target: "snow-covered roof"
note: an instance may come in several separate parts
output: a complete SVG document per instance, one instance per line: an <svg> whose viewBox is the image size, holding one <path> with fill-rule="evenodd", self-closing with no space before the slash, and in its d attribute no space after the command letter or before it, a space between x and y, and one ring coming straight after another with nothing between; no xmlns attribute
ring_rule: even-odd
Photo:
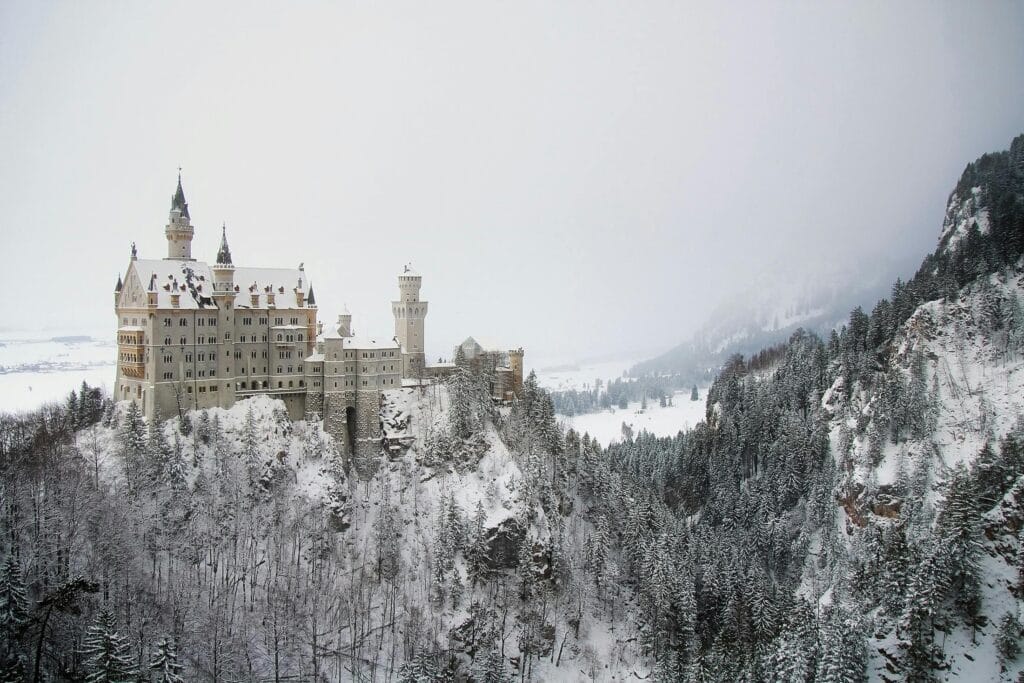
<svg viewBox="0 0 1024 683"><path fill-rule="evenodd" d="M305 291L308 283L305 272L297 268L251 268L241 267L235 269L234 282L240 288L235 300L235 308L251 308L251 294L259 295L257 308L266 308L268 304L268 294L273 293L275 297L275 306L279 308L298 307L295 288Z"/></svg>
<svg viewBox="0 0 1024 683"><path fill-rule="evenodd" d="M143 291L156 291L158 308L171 308L171 294L179 294L179 309L213 308L213 280L210 267L206 262L169 259L136 259L130 264L129 275L134 271ZM235 294L234 307L242 309L252 308L252 294L258 295L256 308L268 308L268 294L274 294L276 308L297 308L298 304L295 290L301 284L303 292L307 284L305 272L297 268L249 268L241 267L234 270L234 281L238 289Z"/></svg>
<svg viewBox="0 0 1024 683"><path fill-rule="evenodd" d="M325 355L320 352L315 352L309 356L304 360L307 362L323 362L325 359Z"/></svg>
<svg viewBox="0 0 1024 683"><path fill-rule="evenodd" d="M358 337L355 336L342 338L342 348L353 349L367 350L384 348L387 349L398 349L398 344L392 339L385 340L368 337Z"/></svg>
<svg viewBox="0 0 1024 683"><path fill-rule="evenodd" d="M487 338L470 336L460 344L467 358L473 358L478 353L506 353L507 349L495 341Z"/></svg>

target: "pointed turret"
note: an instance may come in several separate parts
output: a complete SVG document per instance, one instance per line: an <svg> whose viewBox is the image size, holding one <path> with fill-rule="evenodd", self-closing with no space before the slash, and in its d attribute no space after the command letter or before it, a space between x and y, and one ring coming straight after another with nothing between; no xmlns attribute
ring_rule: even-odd
<svg viewBox="0 0 1024 683"><path fill-rule="evenodd" d="M232 259L226 236L226 223L222 225L222 237L219 249L217 254L216 261L218 265L232 265Z"/></svg>
<svg viewBox="0 0 1024 683"><path fill-rule="evenodd" d="M119 293L121 292L123 288L123 283L120 274L118 276L117 282L115 286L115 293Z"/></svg>
<svg viewBox="0 0 1024 683"><path fill-rule="evenodd" d="M314 292L312 285L310 285L309 293L306 299L307 306L315 306L316 302Z"/></svg>
<svg viewBox="0 0 1024 683"><path fill-rule="evenodd" d="M169 221L165 229L165 234L168 244L168 259L193 260L191 256L191 244L194 234L194 230L191 224L188 207L182 187L180 169L179 171L177 187L172 199L171 208L169 214Z"/></svg>
<svg viewBox="0 0 1024 683"><path fill-rule="evenodd" d="M211 268L213 278L214 296L223 295L229 295L233 298L234 292L234 284L233 279L235 270L226 237L226 224L222 224L222 237L215 264Z"/></svg>
<svg viewBox="0 0 1024 683"><path fill-rule="evenodd" d="M178 211L184 218L190 218L187 202L186 202L181 181L181 175L179 170L177 187L172 199L171 211L173 212Z"/></svg>

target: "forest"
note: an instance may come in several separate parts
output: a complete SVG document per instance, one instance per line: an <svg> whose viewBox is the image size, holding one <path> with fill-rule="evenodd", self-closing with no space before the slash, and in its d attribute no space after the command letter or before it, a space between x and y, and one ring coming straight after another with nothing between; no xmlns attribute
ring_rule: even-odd
<svg viewBox="0 0 1024 683"><path fill-rule="evenodd" d="M487 380L462 363L445 386L402 391L417 427L410 449L363 461L342 459L315 417L291 423L280 404L266 397L147 424L133 402L117 404L85 384L63 404L0 418L0 679L116 681L354 680L419 681L604 680L625 676L662 681L924 681L986 674L1018 680L1024 591L1024 413L1020 401L1024 362L1024 135L1010 149L970 164L950 199L949 230L915 275L866 313L858 308L827 340L800 329L784 344L747 359L736 355L721 369L707 396L705 421L675 437L629 436L607 448L558 424L555 401L530 377L511 407L495 406L486 393Z"/></svg>

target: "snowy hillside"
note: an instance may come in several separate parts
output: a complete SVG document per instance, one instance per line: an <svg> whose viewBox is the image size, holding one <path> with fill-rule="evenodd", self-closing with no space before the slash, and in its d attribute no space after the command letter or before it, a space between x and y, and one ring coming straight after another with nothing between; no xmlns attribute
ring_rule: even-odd
<svg viewBox="0 0 1024 683"><path fill-rule="evenodd" d="M839 487L846 541L856 544L853 528L892 526L911 509L919 524L939 524L929 516L948 502L946 492L955 473L978 465L986 450L998 447L1011 434L1024 435L1024 358L1017 336L1023 331L1017 327L1024 318L1024 274L1005 271L977 281L951 301L933 301L919 306L893 339L889 375L894 381L844 398L842 376L823 397L823 407L833 415L830 439L837 466L849 473ZM946 678L979 681L1014 680L1021 662L1001 674L996 644L1001 618L1007 613L1019 617L1024 604L1018 591L1018 545L1014 528L1001 518L1002 501L982 505L988 521L986 535L976 530L982 553L978 560L980 611L987 619L974 630L963 625L952 629L942 640L943 659L948 667ZM905 384L912 396L916 384L927 422L920 434L891 440L892 389L898 383ZM894 674L891 663L900 657L895 624L879 618L875 647L869 648L872 680L886 680ZM1013 510L1020 501L1010 498L1008 503Z"/></svg>

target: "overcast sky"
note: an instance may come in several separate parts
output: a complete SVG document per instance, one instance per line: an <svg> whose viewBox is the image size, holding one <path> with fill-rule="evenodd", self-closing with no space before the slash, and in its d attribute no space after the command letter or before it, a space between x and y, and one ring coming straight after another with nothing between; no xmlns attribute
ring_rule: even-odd
<svg viewBox="0 0 1024 683"><path fill-rule="evenodd" d="M236 266L307 266L324 321L347 302L358 333L391 337L397 271L409 260L424 276L429 354L439 355L470 333L525 347L532 359L662 351L689 334L719 302L754 285L861 263L916 261L935 245L947 196L966 163L985 152L1003 149L1024 129L1024 2L692 3L677 2L185 3L14 2L0 2L0 285L0 325L114 333L113 286L135 240L143 258L167 255L163 231L179 164L196 232L192 255L212 261L225 221Z"/></svg>

